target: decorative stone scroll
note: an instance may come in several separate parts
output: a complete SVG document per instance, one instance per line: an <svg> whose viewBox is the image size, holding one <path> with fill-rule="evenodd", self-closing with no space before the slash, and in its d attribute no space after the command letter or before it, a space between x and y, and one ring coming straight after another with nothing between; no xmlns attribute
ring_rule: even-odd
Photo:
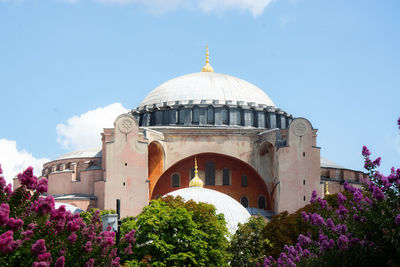
<svg viewBox="0 0 400 267"><path fill-rule="evenodd" d="M295 135L300 137L306 135L308 131L308 127L306 123L304 121L300 120L296 120L295 122L294 120L293 131Z"/></svg>
<svg viewBox="0 0 400 267"><path fill-rule="evenodd" d="M122 118L118 125L119 130L123 133L126 134L130 133L133 129L134 123L133 119L129 117L125 117L123 118Z"/></svg>

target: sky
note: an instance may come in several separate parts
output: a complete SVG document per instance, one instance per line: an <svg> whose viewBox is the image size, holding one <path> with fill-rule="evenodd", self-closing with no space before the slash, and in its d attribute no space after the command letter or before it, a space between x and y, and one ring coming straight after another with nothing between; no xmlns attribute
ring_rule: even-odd
<svg viewBox="0 0 400 267"><path fill-rule="evenodd" d="M278 107L294 116L307 118L318 131L317 145L321 147L321 155L347 168L363 170L361 149L364 144L372 150L372 157L382 156L381 171L387 174L392 166L400 167L400 135L396 122L400 114L400 1L337 0L333 1L299 0L33 0L0 0L0 161L7 181L31 164L39 174L43 163L70 151L100 146L100 133L103 127L112 127L115 118L120 114L137 107L148 93L162 83L177 76L200 71L205 62L205 46L209 44L211 64L216 72L232 75L253 83L265 91Z"/></svg>

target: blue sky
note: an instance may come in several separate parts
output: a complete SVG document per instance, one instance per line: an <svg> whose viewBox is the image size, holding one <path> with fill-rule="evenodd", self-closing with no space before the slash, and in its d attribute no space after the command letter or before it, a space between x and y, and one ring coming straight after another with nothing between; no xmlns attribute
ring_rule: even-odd
<svg viewBox="0 0 400 267"><path fill-rule="evenodd" d="M400 167L400 135L395 122L400 115L399 101L400 97L400 1L386 1L236 0L64 0L0 0L0 159L8 179L28 164L39 168L43 162L75 149L96 146L100 140L99 128L111 126L116 114L136 107L150 91L165 81L180 75L199 71L204 64L205 44L210 46L211 64L216 72L233 75L253 83L264 90L277 106L296 117L307 117L318 131L318 144L321 148L321 155L348 168L362 169L361 147L365 144L372 150L373 156L383 156L382 171L387 173L391 166Z"/></svg>

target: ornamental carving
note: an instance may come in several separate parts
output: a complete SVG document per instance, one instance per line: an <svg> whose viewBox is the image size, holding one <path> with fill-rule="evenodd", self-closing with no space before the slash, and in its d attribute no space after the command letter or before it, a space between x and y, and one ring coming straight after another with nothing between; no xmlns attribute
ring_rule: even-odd
<svg viewBox="0 0 400 267"><path fill-rule="evenodd" d="M308 128L305 122L301 121L295 121L293 127L293 131L295 135L300 137L306 135L308 131Z"/></svg>
<svg viewBox="0 0 400 267"><path fill-rule="evenodd" d="M119 125L119 129L122 133L126 134L130 133L133 129L134 122L133 121L131 118L124 118L120 121Z"/></svg>

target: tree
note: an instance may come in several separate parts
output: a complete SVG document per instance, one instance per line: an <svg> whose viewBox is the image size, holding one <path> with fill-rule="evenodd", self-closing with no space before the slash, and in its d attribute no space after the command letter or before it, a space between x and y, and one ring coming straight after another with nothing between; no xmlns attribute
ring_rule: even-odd
<svg viewBox="0 0 400 267"><path fill-rule="evenodd" d="M137 216L134 220L125 220L122 226L125 232L135 228L137 231L134 252L127 260L133 260L139 262L146 258L153 266L226 266L228 261L228 254L226 250L228 242L226 236L228 233L223 215L217 215L214 206L204 203L197 203L193 201L184 202L180 197L174 198L170 196L169 197L151 201L150 205L144 208L143 212ZM130 227L126 227L127 223Z"/></svg>
<svg viewBox="0 0 400 267"><path fill-rule="evenodd" d="M239 224L238 229L232 237L228 251L232 254L230 265L235 267L254 266L259 262L263 261L265 255L263 252L263 247L268 246L270 243L268 239L263 239L261 232L265 227L267 223L262 216L251 217L247 223L243 224Z"/></svg>

